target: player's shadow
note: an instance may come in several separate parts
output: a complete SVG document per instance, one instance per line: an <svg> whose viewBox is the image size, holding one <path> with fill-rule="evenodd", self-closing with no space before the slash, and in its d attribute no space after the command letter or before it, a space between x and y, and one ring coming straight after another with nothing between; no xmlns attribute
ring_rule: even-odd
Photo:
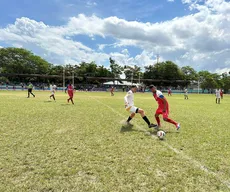
<svg viewBox="0 0 230 192"><path fill-rule="evenodd" d="M140 132L145 133L148 131L137 129L132 128L135 126L131 125L122 125L121 130L120 128L120 133L131 132Z"/></svg>
<svg viewBox="0 0 230 192"><path fill-rule="evenodd" d="M72 106L72 104L67 103L65 104L59 104L62 106Z"/></svg>
<svg viewBox="0 0 230 192"><path fill-rule="evenodd" d="M128 132L132 132L137 130L133 129L133 125L122 125L121 130L120 128L120 133Z"/></svg>
<svg viewBox="0 0 230 192"><path fill-rule="evenodd" d="M51 103L53 101L50 100L46 100L48 101L44 101L44 103Z"/></svg>

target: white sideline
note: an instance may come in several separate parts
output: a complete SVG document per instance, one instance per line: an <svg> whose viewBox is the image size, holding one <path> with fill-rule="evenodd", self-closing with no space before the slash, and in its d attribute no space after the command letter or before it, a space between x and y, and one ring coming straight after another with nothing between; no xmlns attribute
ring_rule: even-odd
<svg viewBox="0 0 230 192"><path fill-rule="evenodd" d="M228 180L221 178L222 176L210 170L205 166L203 165L199 162L193 159L185 154L181 151L180 151L172 146L166 142L161 142L164 146L170 149L174 152L182 157L182 158L187 160L196 167L208 174L213 176L218 180L224 185L230 189L230 180ZM108 108L113 112L120 116L120 117L124 118L124 116L123 116L111 107L108 105L103 103L99 100L91 96L87 93L84 93L89 97L94 99L94 100ZM150 135L153 139L157 139L158 140L157 136L149 134L151 133L142 128L138 125L135 125L138 129L142 131L146 134Z"/></svg>

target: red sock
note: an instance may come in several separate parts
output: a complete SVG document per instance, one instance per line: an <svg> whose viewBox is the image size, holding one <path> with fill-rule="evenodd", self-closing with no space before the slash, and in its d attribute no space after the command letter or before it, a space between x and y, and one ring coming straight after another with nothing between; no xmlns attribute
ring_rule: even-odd
<svg viewBox="0 0 230 192"><path fill-rule="evenodd" d="M173 120L168 118L167 121L168 122L175 125L176 126L177 126L177 122L176 122Z"/></svg>
<svg viewBox="0 0 230 192"><path fill-rule="evenodd" d="M158 126L160 126L160 120L159 116L157 117L155 117L155 118L157 122Z"/></svg>

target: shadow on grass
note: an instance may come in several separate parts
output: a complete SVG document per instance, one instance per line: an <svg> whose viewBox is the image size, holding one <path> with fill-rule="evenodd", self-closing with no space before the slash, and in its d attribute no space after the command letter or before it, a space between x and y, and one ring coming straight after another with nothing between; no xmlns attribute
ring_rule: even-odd
<svg viewBox="0 0 230 192"><path fill-rule="evenodd" d="M122 125L121 130L120 128L120 133L129 132L138 131L134 129L133 130L133 125Z"/></svg>
<svg viewBox="0 0 230 192"><path fill-rule="evenodd" d="M150 131L147 130L133 129L133 125L122 125L121 130L120 128L120 133L131 132L137 132L146 133L144 134L149 133L151 134Z"/></svg>
<svg viewBox="0 0 230 192"><path fill-rule="evenodd" d="M44 101L44 103L51 103L53 101L50 100L46 100L48 101Z"/></svg>
<svg viewBox="0 0 230 192"><path fill-rule="evenodd" d="M72 104L65 103L64 105L64 103L59 105L64 106L72 106Z"/></svg>

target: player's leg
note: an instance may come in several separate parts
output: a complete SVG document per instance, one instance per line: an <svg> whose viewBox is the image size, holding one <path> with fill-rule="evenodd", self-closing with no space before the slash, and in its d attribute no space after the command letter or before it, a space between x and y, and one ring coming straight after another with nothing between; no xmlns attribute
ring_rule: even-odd
<svg viewBox="0 0 230 192"><path fill-rule="evenodd" d="M30 89L28 89L28 97L27 98L31 97L30 96Z"/></svg>
<svg viewBox="0 0 230 192"><path fill-rule="evenodd" d="M70 96L71 103L74 104L73 99L73 93L71 93Z"/></svg>
<svg viewBox="0 0 230 192"><path fill-rule="evenodd" d="M177 129L177 131L180 127L180 124L173 120L168 117L168 111L167 111L163 113L163 120L167 122L175 125Z"/></svg>
<svg viewBox="0 0 230 192"><path fill-rule="evenodd" d="M159 115L162 114L162 109L160 108L158 108L155 113L155 118L159 129L161 127L161 123L160 120Z"/></svg>
<svg viewBox="0 0 230 192"><path fill-rule="evenodd" d="M129 124L132 119L134 118L135 114L136 113L131 113L126 122L127 123Z"/></svg>
<svg viewBox="0 0 230 192"><path fill-rule="evenodd" d="M158 126L154 124L151 124L149 120L145 114L144 110L139 108L137 108L136 111L136 113L139 113L143 119L148 125L149 128L156 127Z"/></svg>
<svg viewBox="0 0 230 192"><path fill-rule="evenodd" d="M55 102L55 97L53 92L50 96L50 100L52 97Z"/></svg>
<svg viewBox="0 0 230 192"><path fill-rule="evenodd" d="M55 95L53 93L52 97L53 95L53 100L56 101Z"/></svg>
<svg viewBox="0 0 230 192"><path fill-rule="evenodd" d="M220 104L220 98L218 98L218 104Z"/></svg>
<svg viewBox="0 0 230 192"><path fill-rule="evenodd" d="M32 92L32 88L30 94L33 95L34 98L35 96Z"/></svg>
<svg viewBox="0 0 230 192"><path fill-rule="evenodd" d="M160 114L156 112L155 115L155 117L158 127L161 127L161 124L159 116Z"/></svg>

